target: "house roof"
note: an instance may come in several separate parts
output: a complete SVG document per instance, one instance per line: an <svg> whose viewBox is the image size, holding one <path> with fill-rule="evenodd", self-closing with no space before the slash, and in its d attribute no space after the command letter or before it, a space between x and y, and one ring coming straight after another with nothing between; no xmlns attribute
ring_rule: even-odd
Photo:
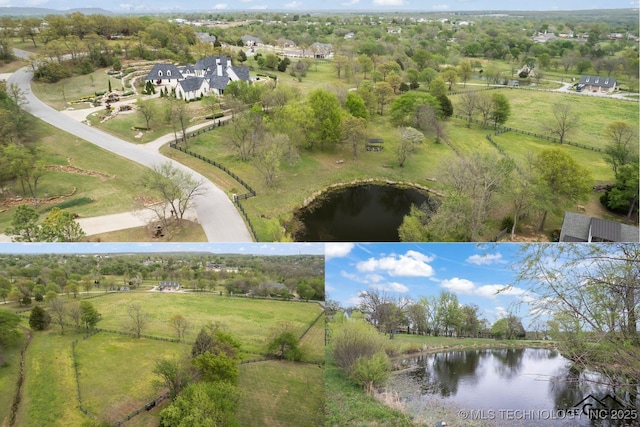
<svg viewBox="0 0 640 427"><path fill-rule="evenodd" d="M616 85L616 79L612 77L594 76L587 75L583 75L580 79L579 84L589 85L594 86L610 88L614 88Z"/></svg>
<svg viewBox="0 0 640 427"><path fill-rule="evenodd" d="M171 64L155 64L147 76L145 80L154 80L168 78L182 78L182 75L180 71L175 65Z"/></svg>
<svg viewBox="0 0 640 427"><path fill-rule="evenodd" d="M584 242L599 241L622 242L640 242L640 228L625 224L590 217L585 215L569 212L565 212L565 214L559 240L562 242Z"/></svg>
<svg viewBox="0 0 640 427"><path fill-rule="evenodd" d="M217 75L217 66L219 61L222 67L223 75L225 75L226 69L231 63L231 59L226 56L210 56L201 59L197 61L194 67L196 69L207 70Z"/></svg>
<svg viewBox="0 0 640 427"><path fill-rule="evenodd" d="M201 88L205 78L199 77L190 77L180 81L179 80L179 84L185 93L189 92L196 91Z"/></svg>
<svg viewBox="0 0 640 427"><path fill-rule="evenodd" d="M194 33L202 43L215 43L216 39L216 35L210 35L209 33L201 32Z"/></svg>
<svg viewBox="0 0 640 427"><path fill-rule="evenodd" d="M224 90L228 84L230 80L230 78L226 76L212 76L209 81L209 84L211 88L219 89L220 90Z"/></svg>
<svg viewBox="0 0 640 427"><path fill-rule="evenodd" d="M245 66L232 66L231 68L236 75L242 80L247 81L249 81L250 77L249 74L249 67Z"/></svg>
<svg viewBox="0 0 640 427"><path fill-rule="evenodd" d="M255 42L257 44L262 44L262 42L260 38L254 36L248 35L245 35L241 36L241 38L245 43L249 41Z"/></svg>

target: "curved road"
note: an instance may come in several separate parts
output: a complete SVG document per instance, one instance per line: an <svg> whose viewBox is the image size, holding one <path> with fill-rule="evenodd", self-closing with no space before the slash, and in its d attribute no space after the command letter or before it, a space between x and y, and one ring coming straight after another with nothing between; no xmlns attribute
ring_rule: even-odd
<svg viewBox="0 0 640 427"><path fill-rule="evenodd" d="M203 194L193 199L199 221L209 242L251 242L252 238L241 216L227 195L204 176L181 164L165 157L158 152L157 147L146 147L133 144L81 123L53 109L38 99L31 90L32 73L27 66L10 75L7 84L16 84L24 93L27 101L24 107L27 111L42 120L70 134L74 135L113 153L150 168L163 163L170 162L176 167L190 174L196 179L203 182Z"/></svg>

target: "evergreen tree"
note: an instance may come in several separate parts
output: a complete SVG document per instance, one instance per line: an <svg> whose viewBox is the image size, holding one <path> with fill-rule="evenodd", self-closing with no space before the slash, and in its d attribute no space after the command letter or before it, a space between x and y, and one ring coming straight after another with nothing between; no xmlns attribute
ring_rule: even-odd
<svg viewBox="0 0 640 427"><path fill-rule="evenodd" d="M40 331L47 328L51 321L51 316L43 308L38 305L36 305L31 311L29 318L29 324L32 329Z"/></svg>

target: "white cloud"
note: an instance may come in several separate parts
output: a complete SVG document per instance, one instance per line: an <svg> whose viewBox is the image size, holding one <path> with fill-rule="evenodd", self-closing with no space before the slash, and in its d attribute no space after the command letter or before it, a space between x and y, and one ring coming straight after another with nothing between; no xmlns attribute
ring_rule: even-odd
<svg viewBox="0 0 640 427"><path fill-rule="evenodd" d="M351 251L354 247L354 243L325 243L325 260L329 260L333 258L339 258L347 256Z"/></svg>
<svg viewBox="0 0 640 427"><path fill-rule="evenodd" d="M452 291L456 293L469 294L473 293L475 289L475 285L470 281L466 279L454 278L452 279L448 279L441 281L440 285L444 288Z"/></svg>
<svg viewBox="0 0 640 427"><path fill-rule="evenodd" d="M391 283L377 284L373 284L368 287L375 290L390 292L406 293L410 289L406 286L396 282L389 282Z"/></svg>
<svg viewBox="0 0 640 427"><path fill-rule="evenodd" d="M431 7L433 8L431 9L440 11L444 10L448 10L449 9L449 5L445 4L439 4L441 5L435 5Z"/></svg>
<svg viewBox="0 0 640 427"><path fill-rule="evenodd" d="M485 285L480 287L475 290L475 293L481 296L489 298L493 298L498 295L502 295L517 296L526 294L526 291L523 289L515 287L508 287L504 285L498 284L491 285Z"/></svg>
<svg viewBox="0 0 640 427"><path fill-rule="evenodd" d="M332 286L325 283L325 292L333 292L337 289Z"/></svg>
<svg viewBox="0 0 640 427"><path fill-rule="evenodd" d="M220 3L213 6L214 11L215 10L224 10L229 8L228 4L224 3Z"/></svg>
<svg viewBox="0 0 640 427"><path fill-rule="evenodd" d="M292 1L292 2L284 4L283 6L288 9L301 7L303 3L301 2L296 1Z"/></svg>
<svg viewBox="0 0 640 427"><path fill-rule="evenodd" d="M385 279L384 276L377 274L370 274L365 276L365 280L368 282L370 282L377 283L382 281Z"/></svg>
<svg viewBox="0 0 640 427"><path fill-rule="evenodd" d="M372 2L376 5L387 6L400 6L404 4L404 0L375 0Z"/></svg>
<svg viewBox="0 0 640 427"><path fill-rule="evenodd" d="M466 262L477 265L489 265L497 263L504 263L506 262L502 259L502 255L498 253L498 254L473 255L466 259Z"/></svg>
<svg viewBox="0 0 640 427"><path fill-rule="evenodd" d="M509 315L509 311L505 309L505 308L501 306L497 306L495 310L496 316L498 319L506 317Z"/></svg>
<svg viewBox="0 0 640 427"><path fill-rule="evenodd" d="M349 0L351 1L341 3L341 4L346 6L358 4L361 1L359 0Z"/></svg>
<svg viewBox="0 0 640 427"><path fill-rule="evenodd" d="M396 255L394 254L377 259L373 258L360 262L356 266L357 270L361 272L373 272L379 270L385 271L392 276L421 277L431 277L434 273L434 269L428 264L433 258L414 251L409 251L404 255Z"/></svg>
<svg viewBox="0 0 640 427"><path fill-rule="evenodd" d="M248 9L255 10L264 10L268 9L268 6L264 5L254 5L256 6L252 6Z"/></svg>

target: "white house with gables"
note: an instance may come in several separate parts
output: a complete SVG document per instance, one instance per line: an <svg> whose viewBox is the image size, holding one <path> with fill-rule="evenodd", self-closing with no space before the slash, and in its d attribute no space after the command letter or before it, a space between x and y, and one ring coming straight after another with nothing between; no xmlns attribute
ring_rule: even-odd
<svg viewBox="0 0 640 427"><path fill-rule="evenodd" d="M155 64L144 81L150 81L157 86L162 86L170 90L175 90L177 97L188 101L197 99L210 93L222 95L228 84L233 81L243 80L250 83L249 68L245 66L233 66L230 57L224 56L212 56L201 59L194 65L188 65L179 68L172 64Z"/></svg>

